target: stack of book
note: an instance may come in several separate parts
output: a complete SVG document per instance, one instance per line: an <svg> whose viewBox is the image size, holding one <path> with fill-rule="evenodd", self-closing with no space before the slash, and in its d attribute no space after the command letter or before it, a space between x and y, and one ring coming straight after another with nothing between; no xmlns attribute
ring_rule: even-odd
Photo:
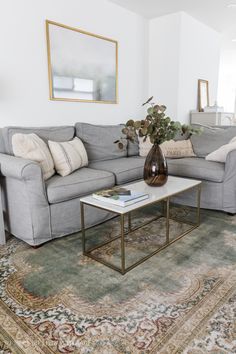
<svg viewBox="0 0 236 354"><path fill-rule="evenodd" d="M144 200L148 198L149 196L148 194L134 191L124 188L115 187L111 189L103 190L99 191L93 194L93 197L100 201L112 204L123 207L125 207Z"/></svg>

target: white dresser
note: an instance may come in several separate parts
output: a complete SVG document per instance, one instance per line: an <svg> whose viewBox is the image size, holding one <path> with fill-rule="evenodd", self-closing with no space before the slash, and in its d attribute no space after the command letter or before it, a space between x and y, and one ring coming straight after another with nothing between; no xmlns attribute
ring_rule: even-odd
<svg viewBox="0 0 236 354"><path fill-rule="evenodd" d="M234 113L220 112L200 112L192 111L190 114L190 120L191 124L195 124L210 125L210 126L217 125L231 125L235 124L234 119Z"/></svg>

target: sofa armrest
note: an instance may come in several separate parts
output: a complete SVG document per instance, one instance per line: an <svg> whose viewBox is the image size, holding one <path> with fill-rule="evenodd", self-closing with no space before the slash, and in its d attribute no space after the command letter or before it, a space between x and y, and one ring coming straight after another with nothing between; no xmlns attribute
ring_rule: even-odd
<svg viewBox="0 0 236 354"><path fill-rule="evenodd" d="M227 156L225 166L225 176L224 180L228 180L232 178L234 178L236 183L236 149L235 149L231 151L227 154Z"/></svg>
<svg viewBox="0 0 236 354"><path fill-rule="evenodd" d="M10 233L32 245L36 245L48 241L51 237L50 207L48 201L45 185L41 168L38 163L28 160L0 153L0 164L1 168L0 175L5 177L3 185L3 197L7 219L7 228Z"/></svg>
<svg viewBox="0 0 236 354"><path fill-rule="evenodd" d="M11 178L19 180L26 183L26 188L27 192L31 194L31 198L32 202L37 204L40 200L40 204L44 204L48 205L48 200L45 188L45 185L41 168L39 164L33 161L13 156L0 153L0 161L1 169L0 174L7 178Z"/></svg>
<svg viewBox="0 0 236 354"><path fill-rule="evenodd" d="M0 153L1 174L6 177L10 177L18 179L26 179L34 176L37 175L42 177L42 173L40 165L35 162L21 158L13 156Z"/></svg>
<svg viewBox="0 0 236 354"><path fill-rule="evenodd" d="M223 192L222 209L227 212L232 213L236 213L236 149L228 153L225 164L225 174L223 184Z"/></svg>

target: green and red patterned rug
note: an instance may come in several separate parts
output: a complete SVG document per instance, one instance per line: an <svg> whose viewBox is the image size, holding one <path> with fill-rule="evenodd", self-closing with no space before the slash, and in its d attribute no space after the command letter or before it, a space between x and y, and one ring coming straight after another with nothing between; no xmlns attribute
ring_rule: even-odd
<svg viewBox="0 0 236 354"><path fill-rule="evenodd" d="M9 239L7 245L0 248L0 354L31 354L37 353L122 354L168 353L203 354L207 353L222 354L236 353L236 218L219 212L203 211L201 226L183 238L123 276L99 263L81 255L81 233L53 241L37 249L33 249L15 238ZM146 226L127 239L127 249L130 262L163 242L165 233L164 219ZM110 237L118 231L118 224L115 219L108 223L89 230L89 243L94 244L100 240L100 232ZM99 250L96 254L117 263L119 245L116 241ZM185 226L172 221L171 226L172 237L183 230ZM143 212L135 217L135 225L146 219L146 214ZM189 213L177 208L174 212L189 217Z"/></svg>

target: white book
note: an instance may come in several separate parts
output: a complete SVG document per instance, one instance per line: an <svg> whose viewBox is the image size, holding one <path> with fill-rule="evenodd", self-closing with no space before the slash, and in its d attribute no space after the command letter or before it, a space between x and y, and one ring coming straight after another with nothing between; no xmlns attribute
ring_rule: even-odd
<svg viewBox="0 0 236 354"><path fill-rule="evenodd" d="M149 195L147 194L133 191L132 190L130 195L109 195L105 196L98 194L100 193L104 194L104 190L100 192L94 193L92 196L96 199L106 203L117 205L123 207L125 207L149 198Z"/></svg>

